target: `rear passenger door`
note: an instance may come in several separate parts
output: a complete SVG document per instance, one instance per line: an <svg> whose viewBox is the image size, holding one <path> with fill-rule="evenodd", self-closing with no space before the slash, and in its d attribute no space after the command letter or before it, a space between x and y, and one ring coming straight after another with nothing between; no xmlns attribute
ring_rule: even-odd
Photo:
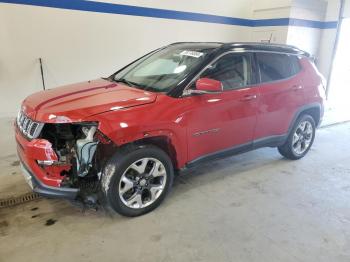
<svg viewBox="0 0 350 262"><path fill-rule="evenodd" d="M299 107L300 107L304 104L303 85L299 76L299 72L302 70L298 56L281 53L256 52L255 56L258 69L258 77L260 82L259 87L259 97L257 115L257 123L254 136L256 140L262 139L273 136L285 135L288 131L289 126Z"/></svg>

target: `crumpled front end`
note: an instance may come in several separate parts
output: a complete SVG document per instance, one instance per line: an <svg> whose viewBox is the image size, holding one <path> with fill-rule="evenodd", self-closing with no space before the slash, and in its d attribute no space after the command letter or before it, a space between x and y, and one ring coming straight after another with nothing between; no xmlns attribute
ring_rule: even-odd
<svg viewBox="0 0 350 262"><path fill-rule="evenodd" d="M101 174L101 169L114 144L98 130L98 123L94 122L68 123L40 123L34 121L21 112L15 122L15 133L18 155L20 159L24 175L28 183L34 191L42 195L50 197L58 197L70 199L76 199L80 197L83 199L96 195Z"/></svg>

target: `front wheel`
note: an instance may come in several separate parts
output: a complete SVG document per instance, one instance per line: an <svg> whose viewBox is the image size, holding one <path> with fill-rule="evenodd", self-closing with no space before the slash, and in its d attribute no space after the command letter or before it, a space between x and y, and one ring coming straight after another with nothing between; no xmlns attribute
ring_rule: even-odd
<svg viewBox="0 0 350 262"><path fill-rule="evenodd" d="M305 156L310 149L313 143L315 136L315 120L309 115L305 114L299 117L294 126L285 144L277 148L281 155L289 159L296 160L301 158Z"/></svg>
<svg viewBox="0 0 350 262"><path fill-rule="evenodd" d="M149 212L159 206L169 191L172 185L174 173L172 163L170 159L166 153L157 147L150 145L146 145L122 150L114 155L105 167L101 183L102 187L102 192L106 201L106 205L110 207L115 211L124 216L138 216Z"/></svg>

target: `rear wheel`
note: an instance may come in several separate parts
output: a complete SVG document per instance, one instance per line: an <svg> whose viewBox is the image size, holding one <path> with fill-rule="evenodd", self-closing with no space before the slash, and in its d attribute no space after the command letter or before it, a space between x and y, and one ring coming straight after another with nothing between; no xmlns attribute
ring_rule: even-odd
<svg viewBox="0 0 350 262"><path fill-rule="evenodd" d="M296 160L301 158L305 156L310 149L313 143L315 135L315 120L309 115L305 114L299 117L294 126L285 144L279 147L278 148L280 154L289 159Z"/></svg>
<svg viewBox="0 0 350 262"><path fill-rule="evenodd" d="M173 180L173 168L171 160L165 152L155 146L147 145L122 150L114 155L105 168L102 180L102 191L107 205L115 211L124 216L138 216L149 212L159 206L171 188Z"/></svg>

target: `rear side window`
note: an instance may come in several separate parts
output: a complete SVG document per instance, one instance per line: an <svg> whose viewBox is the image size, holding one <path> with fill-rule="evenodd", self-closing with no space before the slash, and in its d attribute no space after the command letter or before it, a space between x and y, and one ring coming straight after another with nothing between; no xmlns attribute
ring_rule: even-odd
<svg viewBox="0 0 350 262"><path fill-rule="evenodd" d="M294 75L300 71L300 67L297 56L284 54L266 53L257 53L257 60L260 70L261 82L269 82L284 79L290 77Z"/></svg>
<svg viewBox="0 0 350 262"><path fill-rule="evenodd" d="M299 58L297 56L291 55L290 58L292 64L293 74L294 75L300 72L301 71L301 67L299 62Z"/></svg>

